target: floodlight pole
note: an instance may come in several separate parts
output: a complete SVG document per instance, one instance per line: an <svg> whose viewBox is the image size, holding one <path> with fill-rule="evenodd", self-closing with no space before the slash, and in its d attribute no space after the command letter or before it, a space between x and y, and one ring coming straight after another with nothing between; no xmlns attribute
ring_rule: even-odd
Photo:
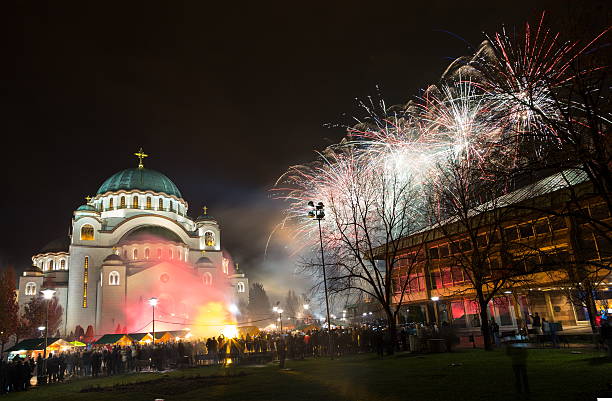
<svg viewBox="0 0 612 401"><path fill-rule="evenodd" d="M326 279L326 272L324 256L324 251L322 239L322 234L321 221L325 215L324 210L324 206L322 202L320 202L315 206L312 200L308 205L315 208L309 214L309 216L316 218L318 222L319 233L320 239L320 247L322 264L325 298L326 306L326 310L328 329L328 337L329 351L332 360L334 356L333 349L333 344L331 332L331 323L329 309L328 291Z"/></svg>

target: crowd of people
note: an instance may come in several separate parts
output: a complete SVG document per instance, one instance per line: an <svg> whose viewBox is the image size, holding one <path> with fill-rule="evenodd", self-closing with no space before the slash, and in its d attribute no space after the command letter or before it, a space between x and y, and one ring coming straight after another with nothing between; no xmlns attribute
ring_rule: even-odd
<svg viewBox="0 0 612 401"><path fill-rule="evenodd" d="M270 333L262 332L256 335L247 335L231 339L220 336L201 340L124 346L94 346L79 350L50 353L46 359L40 354L36 357L15 358L11 361L0 360L0 394L15 391L26 391L35 376L37 384L43 384L61 382L79 377L109 376L146 370L161 370L201 365L253 363L266 363L274 360L303 359L307 357L340 356L352 353L375 352L382 356L389 348L391 341L387 330L375 328L352 328L332 330L329 335L327 331L314 330L305 332ZM399 331L400 347L407 349L407 330L403 329Z"/></svg>

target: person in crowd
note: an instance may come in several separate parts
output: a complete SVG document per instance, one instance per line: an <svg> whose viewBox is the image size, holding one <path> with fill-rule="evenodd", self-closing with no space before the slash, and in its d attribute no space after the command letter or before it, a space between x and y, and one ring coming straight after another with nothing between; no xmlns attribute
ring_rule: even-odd
<svg viewBox="0 0 612 401"><path fill-rule="evenodd" d="M528 382L527 369L527 358L528 356L526 344L517 342L509 342L506 347L506 353L511 359L511 363L515 378L515 384L516 392L520 395L529 395L530 391Z"/></svg>
<svg viewBox="0 0 612 401"><path fill-rule="evenodd" d="M536 335L538 335L542 334L542 330L541 328L542 324L541 323L541 319L538 312L534 312L536 313L530 317L532 317L532 328L533 328Z"/></svg>
<svg viewBox="0 0 612 401"><path fill-rule="evenodd" d="M493 338L494 342L497 347L499 347L501 343L500 328L500 327L497 323L493 317L491 317L489 325L491 334Z"/></svg>

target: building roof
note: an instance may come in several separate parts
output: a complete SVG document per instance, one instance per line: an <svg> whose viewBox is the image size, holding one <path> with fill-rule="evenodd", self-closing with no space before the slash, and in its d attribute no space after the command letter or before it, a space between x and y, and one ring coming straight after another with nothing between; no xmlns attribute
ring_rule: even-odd
<svg viewBox="0 0 612 401"><path fill-rule="evenodd" d="M150 335L150 333L131 333L127 335L134 341L141 341L146 337Z"/></svg>
<svg viewBox="0 0 612 401"><path fill-rule="evenodd" d="M112 192L122 190L135 190L160 192L180 198L182 198L182 194L174 183L168 177L161 173L154 170L142 168L129 168L116 173L107 179L100 187L97 192L98 195L108 192Z"/></svg>
<svg viewBox="0 0 612 401"><path fill-rule="evenodd" d="M114 344L119 341L125 336L127 335L123 334L105 334L98 340L93 344L95 344L99 345Z"/></svg>
<svg viewBox="0 0 612 401"><path fill-rule="evenodd" d="M34 338L32 339L27 339L22 341L10 348L4 351L7 352L17 351L24 350L28 351L31 350L43 350L45 342L45 338ZM48 338L47 347L59 340L61 338L52 337L54 338Z"/></svg>
<svg viewBox="0 0 612 401"><path fill-rule="evenodd" d="M52 241L47 244L41 249L40 253L64 252L69 252L70 238L67 236L63 236Z"/></svg>
<svg viewBox="0 0 612 401"><path fill-rule="evenodd" d="M572 187L583 183L589 180L588 175L583 170L575 169L568 169L539 180L534 183L525 186L477 206L468 211L468 217L474 217L491 211L495 209L509 207L515 205L550 194L563 189ZM454 223L458 221L457 217L450 217L450 218L422 228L406 236L407 237L422 233Z"/></svg>

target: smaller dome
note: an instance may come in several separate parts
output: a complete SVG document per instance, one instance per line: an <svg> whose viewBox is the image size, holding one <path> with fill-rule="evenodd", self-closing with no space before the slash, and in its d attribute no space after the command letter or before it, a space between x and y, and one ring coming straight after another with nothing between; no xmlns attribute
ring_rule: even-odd
<svg viewBox="0 0 612 401"><path fill-rule="evenodd" d="M201 265L199 264L208 265L213 265L212 261L207 257L202 256L197 260L196 265Z"/></svg>
<svg viewBox="0 0 612 401"><path fill-rule="evenodd" d="M208 215L201 215L197 217L196 222L213 221L217 222L216 221L216 220L213 216L206 214Z"/></svg>
<svg viewBox="0 0 612 401"><path fill-rule="evenodd" d="M107 262L114 261L123 262L123 259L119 256L113 253L113 254L108 255L103 261L103 262Z"/></svg>
<svg viewBox="0 0 612 401"><path fill-rule="evenodd" d="M165 227L157 226L141 226L129 232L119 241L119 245L136 242L171 242L179 244L184 244L180 237L175 233Z"/></svg>
<svg viewBox="0 0 612 401"><path fill-rule="evenodd" d="M50 242L41 249L40 253L42 253L68 252L70 244L70 238L68 236L60 237Z"/></svg>
<svg viewBox="0 0 612 401"><path fill-rule="evenodd" d="M96 210L94 206L87 204L83 205L82 205L77 208L77 211L93 211L95 212Z"/></svg>

